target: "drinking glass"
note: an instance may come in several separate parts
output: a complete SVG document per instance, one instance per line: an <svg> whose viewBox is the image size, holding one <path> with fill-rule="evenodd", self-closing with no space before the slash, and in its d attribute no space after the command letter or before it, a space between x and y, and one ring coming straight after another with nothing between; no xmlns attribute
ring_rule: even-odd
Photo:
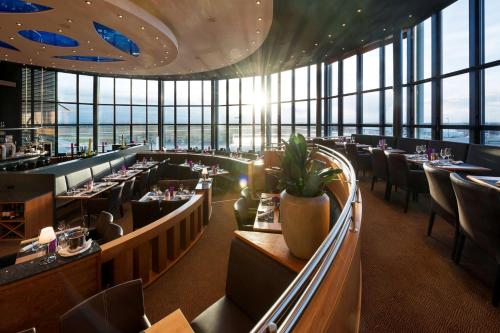
<svg viewBox="0 0 500 333"><path fill-rule="evenodd" d="M450 160L450 156L452 155L452 151L451 148L445 148L445 154L447 159Z"/></svg>
<svg viewBox="0 0 500 333"><path fill-rule="evenodd" d="M421 145L421 151L423 154L426 153L427 149L426 145Z"/></svg>
<svg viewBox="0 0 500 333"><path fill-rule="evenodd" d="M442 159L445 159L446 155L445 148L441 148L443 149L440 149L440 155Z"/></svg>
<svg viewBox="0 0 500 333"><path fill-rule="evenodd" d="M183 192L184 186L182 183L179 185L179 191L181 195Z"/></svg>
<svg viewBox="0 0 500 333"><path fill-rule="evenodd" d="M418 145L417 144L416 149L417 154L421 154L421 152L422 150L420 145Z"/></svg>

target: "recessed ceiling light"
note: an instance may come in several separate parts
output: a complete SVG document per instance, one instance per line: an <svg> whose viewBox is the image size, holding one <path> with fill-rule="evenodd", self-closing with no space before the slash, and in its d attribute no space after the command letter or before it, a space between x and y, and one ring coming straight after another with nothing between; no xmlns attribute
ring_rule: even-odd
<svg viewBox="0 0 500 333"><path fill-rule="evenodd" d="M409 14L409 18L412 18L412 14Z"/></svg>
<svg viewBox="0 0 500 333"><path fill-rule="evenodd" d="M306 53L306 50L302 50L302 53Z"/></svg>
<svg viewBox="0 0 500 333"><path fill-rule="evenodd" d="M72 53L76 53L76 50L72 50Z"/></svg>
<svg viewBox="0 0 500 333"><path fill-rule="evenodd" d="M361 42L364 42L363 38L362 40L361 38Z"/></svg>
<svg viewBox="0 0 500 333"><path fill-rule="evenodd" d="M45 49L46 47L47 46L42 46L42 49Z"/></svg>
<svg viewBox="0 0 500 333"><path fill-rule="evenodd" d="M344 23L343 22L342 27L346 27L346 24Z"/></svg>
<svg viewBox="0 0 500 333"><path fill-rule="evenodd" d="M260 5L262 3L260 2L262 1L258 0L256 2L257 5Z"/></svg>
<svg viewBox="0 0 500 333"><path fill-rule="evenodd" d="M58 32L62 32L63 31L60 27L58 30Z"/></svg>
<svg viewBox="0 0 500 333"><path fill-rule="evenodd" d="M72 19L70 18L68 18L67 21L68 23L72 23Z"/></svg>
<svg viewBox="0 0 500 333"><path fill-rule="evenodd" d="M360 13L362 12L362 9L357 9L357 12Z"/></svg>
<svg viewBox="0 0 500 333"><path fill-rule="evenodd" d="M386 31L388 29L384 28L383 27L383 31Z"/></svg>
<svg viewBox="0 0 500 333"><path fill-rule="evenodd" d="M22 26L22 23L17 22L16 25L18 26Z"/></svg>
<svg viewBox="0 0 500 333"><path fill-rule="evenodd" d="M120 54L119 58L123 58L122 54L121 56Z"/></svg>
<svg viewBox="0 0 500 333"><path fill-rule="evenodd" d="M13 40L14 40L14 37L11 37L8 39Z"/></svg>
<svg viewBox="0 0 500 333"><path fill-rule="evenodd" d="M92 2L87 0L87 1L84 2L88 5L91 5L92 3Z"/></svg>
<svg viewBox="0 0 500 333"><path fill-rule="evenodd" d="M260 17L259 16L258 21L262 21L262 18Z"/></svg>
<svg viewBox="0 0 500 333"><path fill-rule="evenodd" d="M94 51L94 49L92 48L90 48L90 51Z"/></svg>
<svg viewBox="0 0 500 333"><path fill-rule="evenodd" d="M140 29L143 30L146 28L143 26L141 26Z"/></svg>
<svg viewBox="0 0 500 333"><path fill-rule="evenodd" d="M157 36L154 38L157 40L159 40L159 37Z"/></svg>
<svg viewBox="0 0 500 333"><path fill-rule="evenodd" d="M313 44L316 46L318 46L320 44L316 42L316 43Z"/></svg>
<svg viewBox="0 0 500 333"><path fill-rule="evenodd" d="M86 42L89 44L92 42L89 40Z"/></svg>
<svg viewBox="0 0 500 333"><path fill-rule="evenodd" d="M118 17L118 18L122 19L120 18L123 18L123 15L119 14Z"/></svg>
<svg viewBox="0 0 500 333"><path fill-rule="evenodd" d="M259 34L260 34L260 30L256 30L256 33Z"/></svg>
<svg viewBox="0 0 500 333"><path fill-rule="evenodd" d="M328 37L331 38L332 38L332 34L329 34Z"/></svg>
<svg viewBox="0 0 500 333"><path fill-rule="evenodd" d="M6 57L8 57L8 54L3 55Z"/></svg>

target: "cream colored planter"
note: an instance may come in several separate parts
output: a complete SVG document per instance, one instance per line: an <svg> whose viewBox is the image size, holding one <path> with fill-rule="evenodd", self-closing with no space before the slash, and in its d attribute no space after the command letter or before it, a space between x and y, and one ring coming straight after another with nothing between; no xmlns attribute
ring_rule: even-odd
<svg viewBox="0 0 500 333"><path fill-rule="evenodd" d="M286 243L291 253L296 256L303 259L308 259L312 256L329 232L330 214L330 206L329 197L325 194L311 198L297 197L289 194L283 191L280 196L280 221L282 225L282 232Z"/></svg>

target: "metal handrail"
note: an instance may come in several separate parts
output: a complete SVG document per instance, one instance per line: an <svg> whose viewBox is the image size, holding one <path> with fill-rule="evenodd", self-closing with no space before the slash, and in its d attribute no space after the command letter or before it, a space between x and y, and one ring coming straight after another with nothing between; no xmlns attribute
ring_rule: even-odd
<svg viewBox="0 0 500 333"><path fill-rule="evenodd" d="M339 165L350 184L349 195L342 211L332 229L322 243L308 262L280 297L254 327L251 332L257 333L274 332L290 332L300 318L309 303L323 281L326 274L331 267L344 240L348 232L353 216L352 209L352 205L357 199L357 182L355 170L346 157L330 148L315 144L315 147L322 153L334 159Z"/></svg>

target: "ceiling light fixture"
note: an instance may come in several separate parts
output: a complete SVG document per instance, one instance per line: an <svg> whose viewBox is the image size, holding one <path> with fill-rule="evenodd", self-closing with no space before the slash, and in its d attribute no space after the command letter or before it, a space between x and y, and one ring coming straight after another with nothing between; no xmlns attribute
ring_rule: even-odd
<svg viewBox="0 0 500 333"><path fill-rule="evenodd" d="M357 12L360 13L362 12L362 9L357 9Z"/></svg>
<svg viewBox="0 0 500 333"><path fill-rule="evenodd" d="M72 53L76 53L76 50L72 50Z"/></svg>
<svg viewBox="0 0 500 333"><path fill-rule="evenodd" d="M92 2L87 0L87 1L84 2L88 5L91 5L92 3Z"/></svg>
<svg viewBox="0 0 500 333"><path fill-rule="evenodd" d="M256 30L256 33L259 34L260 34L260 30Z"/></svg>
<svg viewBox="0 0 500 333"><path fill-rule="evenodd" d="M17 22L16 25L18 26L22 26L22 23Z"/></svg>
<svg viewBox="0 0 500 333"><path fill-rule="evenodd" d="M260 17L259 16L258 21L262 21L262 18Z"/></svg>
<svg viewBox="0 0 500 333"><path fill-rule="evenodd" d="M313 44L316 46L318 46L320 44L316 42L316 43Z"/></svg>
<svg viewBox="0 0 500 333"><path fill-rule="evenodd" d="M328 38L332 38L332 34L330 34L329 33Z"/></svg>
<svg viewBox="0 0 500 333"><path fill-rule="evenodd" d="M140 29L143 30L146 28L143 26L141 26Z"/></svg>
<svg viewBox="0 0 500 333"><path fill-rule="evenodd" d="M346 24L344 23L343 22L342 27L346 27Z"/></svg>
<svg viewBox="0 0 500 333"><path fill-rule="evenodd" d="M157 36L154 38L157 40L159 40L159 37Z"/></svg>
<svg viewBox="0 0 500 333"><path fill-rule="evenodd" d="M412 18L412 14L409 14L409 18Z"/></svg>
<svg viewBox="0 0 500 333"><path fill-rule="evenodd" d="M67 21L68 23L72 23L72 19L70 18L68 18Z"/></svg>
<svg viewBox="0 0 500 333"><path fill-rule="evenodd" d="M123 18L123 15L119 14L118 17L119 19Z"/></svg>
<svg viewBox="0 0 500 333"><path fill-rule="evenodd" d="M56 31L61 32L62 32L64 31L60 28Z"/></svg>
<svg viewBox="0 0 500 333"><path fill-rule="evenodd" d="M13 40L14 40L14 37L11 37L8 39Z"/></svg>
<svg viewBox="0 0 500 333"><path fill-rule="evenodd" d="M384 28L383 27L383 31L386 31L388 29Z"/></svg>

